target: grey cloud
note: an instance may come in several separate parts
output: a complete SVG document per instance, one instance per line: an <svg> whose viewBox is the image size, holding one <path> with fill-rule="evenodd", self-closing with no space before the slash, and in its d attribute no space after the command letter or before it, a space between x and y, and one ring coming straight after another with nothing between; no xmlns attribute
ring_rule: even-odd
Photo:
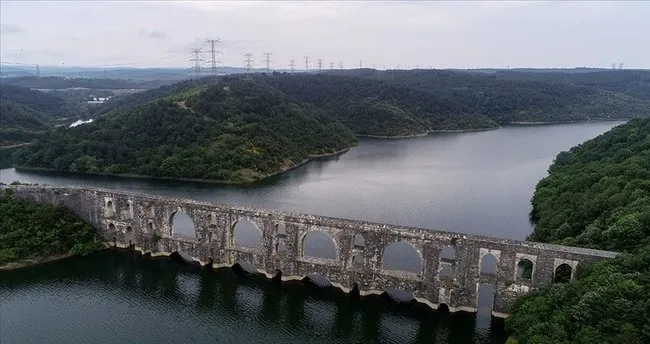
<svg viewBox="0 0 650 344"><path fill-rule="evenodd" d="M163 31L149 31L149 32L144 29L140 29L140 36L144 36L150 38L150 39L165 40L169 38L167 33Z"/></svg>
<svg viewBox="0 0 650 344"><path fill-rule="evenodd" d="M25 32L25 29L17 25L7 24L1 24L0 27L0 33L5 34L14 34L21 33Z"/></svg>

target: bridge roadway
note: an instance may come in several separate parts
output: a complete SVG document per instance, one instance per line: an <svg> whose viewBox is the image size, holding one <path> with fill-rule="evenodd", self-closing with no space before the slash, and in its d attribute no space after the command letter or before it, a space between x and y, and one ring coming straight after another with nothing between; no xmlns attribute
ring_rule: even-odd
<svg viewBox="0 0 650 344"><path fill-rule="evenodd" d="M93 188L42 186L12 186L14 197L39 203L65 206L94 226L107 242L120 247L133 247L137 250L156 256L180 252L203 265L211 264L215 268L232 266L237 263L246 262L268 277L279 277L283 280L300 279L315 273L325 276L334 286L346 292L357 291L362 295L397 290L411 292L415 299L434 308L444 303L452 311L477 311L479 289L486 284L492 285L494 293L493 316L506 317L515 298L552 282L559 267L570 268L572 279L579 264L590 264L602 259L615 257L618 253L612 252L448 232L311 215L245 208L190 200ZM405 242L413 247L420 259L421 271L411 272L387 269L383 263L384 249L394 242ZM335 259L318 258L305 255L303 244L306 235L314 231L322 231L330 236L337 251ZM237 222L245 220L253 224L261 232L261 247L247 247L234 244L234 232ZM181 236L174 232L172 220L176 212L183 212L192 219L195 227L195 237ZM532 277L526 279L517 273L517 264L523 260L532 261ZM488 274L481 270L482 260L489 255L496 261L496 271ZM441 253L446 246L454 249L455 257L444 257ZM443 269L452 272L443 276Z"/></svg>

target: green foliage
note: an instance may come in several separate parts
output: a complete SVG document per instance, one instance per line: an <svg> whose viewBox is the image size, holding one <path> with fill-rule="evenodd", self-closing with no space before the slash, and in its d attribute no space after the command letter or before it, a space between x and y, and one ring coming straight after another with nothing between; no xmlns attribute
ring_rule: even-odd
<svg viewBox="0 0 650 344"><path fill-rule="evenodd" d="M157 87L170 82L166 81L145 81L117 79L93 78L79 78L57 77L53 76L45 77L25 76L27 77L19 77L2 79L2 84L29 88L44 89L59 89L82 88L98 90L101 89L145 89Z"/></svg>
<svg viewBox="0 0 650 344"><path fill-rule="evenodd" d="M0 265L8 263L26 260L36 260L47 257L70 253L75 254L85 254L103 247L99 239L90 226L77 218L66 210L48 205L38 205L11 198L11 193L7 192L0 197Z"/></svg>
<svg viewBox="0 0 650 344"><path fill-rule="evenodd" d="M135 97L139 105L104 116L92 123L72 128L59 128L49 133L36 144L20 150L14 154L15 164L84 173L107 174L129 174L159 177L185 178L243 182L257 180L269 174L294 166L314 154L332 153L355 144L357 140L350 131L338 122L329 119L313 107L289 99L282 94L264 85L244 80L235 79L208 86L190 82ZM177 98L179 94L189 97L183 101ZM147 101L150 96L154 101Z"/></svg>
<svg viewBox="0 0 650 344"><path fill-rule="evenodd" d="M566 152L560 153L549 170L549 176L540 181L533 197L533 211L530 218L537 224L529 239L600 249L629 252L613 260L603 261L591 268L578 272L577 281L565 284L558 284L519 299L514 307L512 316L508 318L507 325L521 344L532 343L650 343L650 119L635 119Z"/></svg>

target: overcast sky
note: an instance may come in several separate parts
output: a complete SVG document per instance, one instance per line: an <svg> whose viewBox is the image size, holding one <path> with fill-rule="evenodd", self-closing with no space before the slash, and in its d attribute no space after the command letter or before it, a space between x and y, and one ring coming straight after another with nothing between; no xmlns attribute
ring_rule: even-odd
<svg viewBox="0 0 650 344"><path fill-rule="evenodd" d="M437 68L518 67L610 67L613 62L623 62L625 68L650 68L650 1L625 2L483 2L426 2L422 1L404 2L248 2L94 1L34 2L1 0L0 5L0 62L70 66L77 65L158 67L165 66L190 67L190 48L202 48L207 51L206 38L220 38L220 65L243 66L245 53L253 53L255 67L263 66L263 52L272 52L272 67L286 69L293 58L297 68L304 69L304 56L310 56L310 67L315 67L319 58L323 60L323 68L328 68L331 61L338 68L340 61L347 68L358 67L361 60L364 67L433 67Z"/></svg>

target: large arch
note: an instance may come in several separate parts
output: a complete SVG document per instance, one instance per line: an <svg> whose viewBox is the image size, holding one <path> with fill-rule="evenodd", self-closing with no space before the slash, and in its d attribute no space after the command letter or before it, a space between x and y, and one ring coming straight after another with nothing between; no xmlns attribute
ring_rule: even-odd
<svg viewBox="0 0 650 344"><path fill-rule="evenodd" d="M440 256L440 260L445 261L452 262L456 260L456 251L454 247L452 246L445 246L441 251Z"/></svg>
<svg viewBox="0 0 650 344"><path fill-rule="evenodd" d="M516 279L532 280L532 277L534 268L534 264L531 260L526 258L522 258L517 264L516 269Z"/></svg>
<svg viewBox="0 0 650 344"><path fill-rule="evenodd" d="M338 248L333 238L326 232L319 230L312 230L305 234L302 239L302 255L319 258L334 259L338 259Z"/></svg>
<svg viewBox="0 0 650 344"><path fill-rule="evenodd" d="M185 213L181 211L175 211L171 216L170 220L171 236L180 236L190 238L197 238L196 227L192 218Z"/></svg>
<svg viewBox="0 0 650 344"><path fill-rule="evenodd" d="M364 249L366 245L365 242L365 238L363 234L359 233L354 235L352 242L353 246L353 248L358 249Z"/></svg>
<svg viewBox="0 0 650 344"><path fill-rule="evenodd" d="M554 277L553 282L556 283L567 283L571 281L573 271L572 267L568 264L566 263L565 263L558 265L554 272Z"/></svg>
<svg viewBox="0 0 650 344"><path fill-rule="evenodd" d="M489 328L491 323L492 313L494 307L496 296L496 290L494 286L489 283L483 283L477 286L477 300L476 304L477 308L476 317L476 327L481 328Z"/></svg>
<svg viewBox="0 0 650 344"><path fill-rule="evenodd" d="M404 241L398 241L390 244L384 248L382 262L382 268L388 270L397 270L415 273L418 274L422 274L423 266L421 254L409 243Z"/></svg>
<svg viewBox="0 0 650 344"><path fill-rule="evenodd" d="M232 239L234 245L257 248L262 248L262 232L255 224L250 221L246 219L239 219L235 224L233 228L233 232Z"/></svg>

